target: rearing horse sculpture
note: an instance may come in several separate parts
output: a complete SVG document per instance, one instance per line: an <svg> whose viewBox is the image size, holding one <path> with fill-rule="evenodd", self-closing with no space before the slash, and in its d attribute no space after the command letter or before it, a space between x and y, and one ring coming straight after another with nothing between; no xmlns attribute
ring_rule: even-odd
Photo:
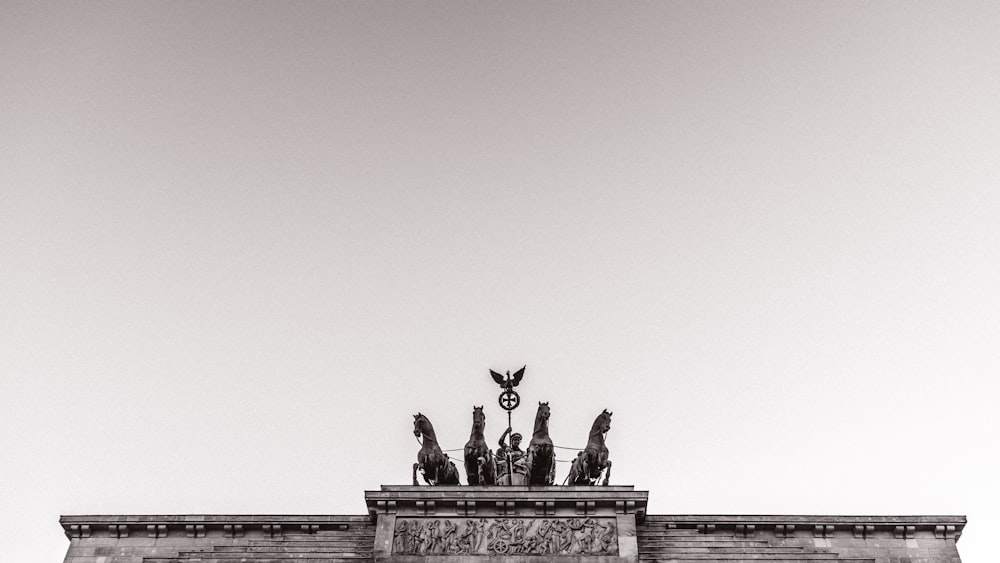
<svg viewBox="0 0 1000 563"><path fill-rule="evenodd" d="M472 428L469 440L464 448L464 462L468 485L496 485L496 472L493 453L488 447L484 437L485 424L486 418L483 412L483 406L474 407Z"/></svg>
<svg viewBox="0 0 1000 563"><path fill-rule="evenodd" d="M539 402L534 424L533 436L527 450L526 464L528 485L552 485L554 481L556 464L553 444L548 432L548 422L550 415L550 409L547 402Z"/></svg>
<svg viewBox="0 0 1000 563"><path fill-rule="evenodd" d="M609 412L605 409L595 420L591 428L587 446L573 461L568 478L568 485L595 485L601 474L602 470L606 470L602 485L607 486L609 481L612 463L608 458L609 451L605 444L604 436L610 429L610 420L613 413Z"/></svg>
<svg viewBox="0 0 1000 563"><path fill-rule="evenodd" d="M417 462L413 466L413 485L418 486L417 473L419 469L428 485L460 485L458 471L455 466L444 453L438 444L433 427L428 418L419 413L414 416L414 435L419 438L423 436L422 446L417 456Z"/></svg>

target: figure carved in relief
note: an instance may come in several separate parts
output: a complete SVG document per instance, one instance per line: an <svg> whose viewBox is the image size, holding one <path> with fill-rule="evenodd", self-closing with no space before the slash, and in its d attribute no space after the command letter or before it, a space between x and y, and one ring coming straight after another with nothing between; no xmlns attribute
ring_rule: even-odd
<svg viewBox="0 0 1000 563"><path fill-rule="evenodd" d="M450 519L416 520L397 520L392 544L394 555L546 555L617 554L617 538L614 523L593 518L553 519L535 519L504 518L455 521Z"/></svg>
<svg viewBox="0 0 1000 563"><path fill-rule="evenodd" d="M551 522L547 519L543 519L540 523L533 537L533 540L530 551L534 553L543 554L551 553Z"/></svg>
<svg viewBox="0 0 1000 563"><path fill-rule="evenodd" d="M466 520L464 531L459 535L457 554L469 554L474 552L476 547L477 542L475 537L476 533L476 524L471 520Z"/></svg>
<svg viewBox="0 0 1000 563"><path fill-rule="evenodd" d="M393 551L397 553L403 553L410 550L408 542L409 538L409 534L407 521L403 520L398 520L395 527L395 532L393 540Z"/></svg>
<svg viewBox="0 0 1000 563"><path fill-rule="evenodd" d="M435 537L435 528L439 521L432 521L425 524L421 527L421 532L420 536L421 540L420 547L420 552L429 554L433 552L436 538Z"/></svg>
<svg viewBox="0 0 1000 563"><path fill-rule="evenodd" d="M457 528L454 522L445 519L441 540L441 553L453 553L457 551L458 545L456 535Z"/></svg>
<svg viewBox="0 0 1000 563"><path fill-rule="evenodd" d="M559 520L553 523L554 539L554 553L559 554L569 553L573 543L573 530L566 521Z"/></svg>
<svg viewBox="0 0 1000 563"><path fill-rule="evenodd" d="M595 548L595 552L602 553L608 553L617 552L617 535L613 526L609 523L596 522L596 527L595 540L596 544Z"/></svg>

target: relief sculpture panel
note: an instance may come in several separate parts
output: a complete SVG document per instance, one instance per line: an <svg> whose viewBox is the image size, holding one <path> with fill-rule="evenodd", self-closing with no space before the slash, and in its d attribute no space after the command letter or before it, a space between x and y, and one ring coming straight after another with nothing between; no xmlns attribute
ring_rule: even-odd
<svg viewBox="0 0 1000 563"><path fill-rule="evenodd" d="M610 518L490 518L468 519L399 518L396 522L392 551L394 555L444 556L455 555L618 555L616 521Z"/></svg>

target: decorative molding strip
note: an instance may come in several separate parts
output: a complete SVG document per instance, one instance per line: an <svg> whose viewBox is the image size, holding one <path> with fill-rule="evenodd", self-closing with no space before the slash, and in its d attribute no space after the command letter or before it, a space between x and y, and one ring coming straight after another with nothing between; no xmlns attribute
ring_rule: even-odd
<svg viewBox="0 0 1000 563"><path fill-rule="evenodd" d="M830 538L834 536L835 526L831 525L815 525L814 530L814 537L819 538Z"/></svg>
<svg viewBox="0 0 1000 563"><path fill-rule="evenodd" d="M625 501L616 501L616 512L620 514L630 514L636 512L636 502L631 500Z"/></svg>
<svg viewBox="0 0 1000 563"><path fill-rule="evenodd" d="M777 525L793 526L798 534L811 533L818 539L833 539L835 530L842 534L852 534L854 538L867 540L883 538L912 539L918 537L933 537L958 540L967 522L966 516L957 515L723 515L689 514L685 515L649 515L637 523L653 528L662 527L703 531L710 525L714 525L717 531L735 531L737 526L754 524L761 529L775 529L778 536Z"/></svg>
<svg viewBox="0 0 1000 563"><path fill-rule="evenodd" d="M535 501L535 510L536 514L546 516L551 516L555 514L555 507L553 501Z"/></svg>
<svg viewBox="0 0 1000 563"><path fill-rule="evenodd" d="M512 516L516 514L516 509L514 501L496 501L495 504L498 515L503 516Z"/></svg>
<svg viewBox="0 0 1000 563"><path fill-rule="evenodd" d="M875 533L875 527L872 525L855 525L853 529L854 536L855 538L868 539L874 537Z"/></svg>
<svg viewBox="0 0 1000 563"><path fill-rule="evenodd" d="M71 525L65 526L64 530L67 537L70 539L89 538L91 535L91 526L87 524L73 524Z"/></svg>
<svg viewBox="0 0 1000 563"><path fill-rule="evenodd" d="M795 525L791 524L779 524L775 526L775 533L776 537L782 538L786 538L794 536L795 530Z"/></svg>
<svg viewBox="0 0 1000 563"><path fill-rule="evenodd" d="M952 525L939 525L934 527L934 534L937 539L955 539L956 541L961 534L961 532L956 530L956 526Z"/></svg>
<svg viewBox="0 0 1000 563"><path fill-rule="evenodd" d="M288 515L112 515L61 516L60 522L67 537L71 539L95 537L117 539L141 536L156 539L171 537L190 538L223 537L241 537L260 534L265 537L279 537L292 531L313 534L321 530L338 532L367 529L375 532L369 517L361 515L339 516L315 515L296 516Z"/></svg>

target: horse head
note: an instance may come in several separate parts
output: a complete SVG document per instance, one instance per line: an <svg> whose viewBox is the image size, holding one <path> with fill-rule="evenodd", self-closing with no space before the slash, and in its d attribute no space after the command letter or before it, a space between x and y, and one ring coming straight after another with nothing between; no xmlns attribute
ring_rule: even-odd
<svg viewBox="0 0 1000 563"><path fill-rule="evenodd" d="M483 406L474 406L473 413L473 432L483 432L485 428L486 417L483 411Z"/></svg>
<svg viewBox="0 0 1000 563"><path fill-rule="evenodd" d="M536 415L536 420L540 419L544 420L548 420L550 416L550 410L548 402L539 402L538 409Z"/></svg>
<svg viewBox="0 0 1000 563"><path fill-rule="evenodd" d="M424 415L418 412L414 417L414 428L413 432L415 436L419 438L423 435L433 435L433 428L428 418Z"/></svg>
<svg viewBox="0 0 1000 563"><path fill-rule="evenodd" d="M592 429L592 433L597 432L602 434L607 433L610 429L611 417L613 413L604 409L600 415L595 420Z"/></svg>

